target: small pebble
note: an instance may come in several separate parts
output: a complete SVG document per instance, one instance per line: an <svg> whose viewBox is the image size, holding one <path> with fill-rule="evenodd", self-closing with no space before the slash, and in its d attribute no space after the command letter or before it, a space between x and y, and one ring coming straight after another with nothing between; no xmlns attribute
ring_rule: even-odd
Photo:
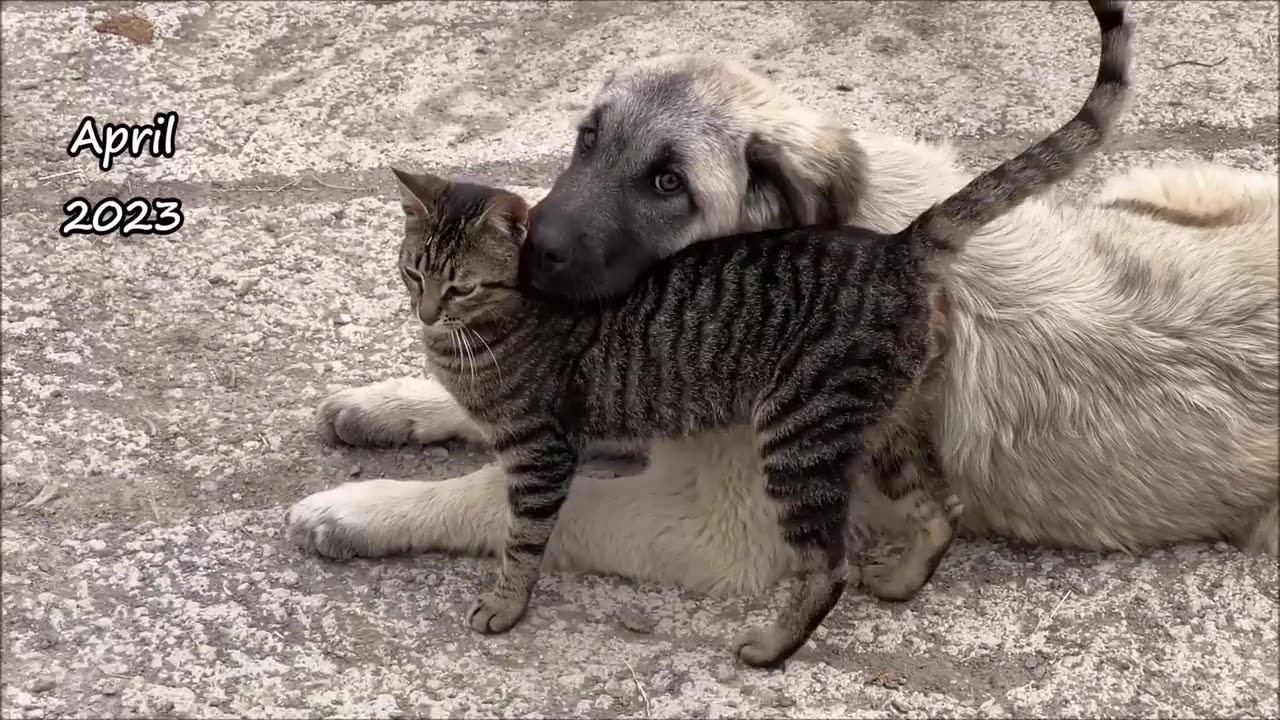
<svg viewBox="0 0 1280 720"><path fill-rule="evenodd" d="M242 495L239 493L232 493L231 497L233 501L238 501L242 500Z"/></svg>
<svg viewBox="0 0 1280 720"><path fill-rule="evenodd" d="M99 539L92 539L87 541L86 545L91 552L101 552L105 550L107 546L105 542Z"/></svg>
<svg viewBox="0 0 1280 720"><path fill-rule="evenodd" d="M632 607L624 607L617 613L617 618L620 624L625 628L633 632L640 634L647 634L652 633L656 625L655 621Z"/></svg>
<svg viewBox="0 0 1280 720"><path fill-rule="evenodd" d="M261 278L248 278L240 280L234 292L236 297L241 298L245 296L253 287L257 285Z"/></svg>
<svg viewBox="0 0 1280 720"><path fill-rule="evenodd" d="M779 694L771 703L773 707L784 708L794 706L794 701L788 696L784 694Z"/></svg>
<svg viewBox="0 0 1280 720"><path fill-rule="evenodd" d="M353 322L353 319L351 315L343 313L334 317L333 324L337 326L341 326L349 324Z"/></svg>
<svg viewBox="0 0 1280 720"><path fill-rule="evenodd" d="M905 705L895 698L890 701L891 708L900 714L906 714L908 711Z"/></svg>
<svg viewBox="0 0 1280 720"><path fill-rule="evenodd" d="M39 693L44 693L52 690L56 687L56 683L55 679L49 676L43 676L36 679L32 684L30 688L32 692Z"/></svg>
<svg viewBox="0 0 1280 720"><path fill-rule="evenodd" d="M348 474L351 477L358 477L362 472L362 465L356 464L349 469Z"/></svg>
<svg viewBox="0 0 1280 720"><path fill-rule="evenodd" d="M839 92L848 92L852 91L853 87L843 83L834 85L834 89Z"/></svg>
<svg viewBox="0 0 1280 720"><path fill-rule="evenodd" d="M717 681L723 683L727 683L734 679L735 674L732 667L727 664L722 663L717 666L713 672L713 674Z"/></svg>
<svg viewBox="0 0 1280 720"><path fill-rule="evenodd" d="M425 455L429 458L434 459L443 459L448 457L449 453L448 449L442 446L437 445L428 447L425 451Z"/></svg>
<svg viewBox="0 0 1280 720"><path fill-rule="evenodd" d="M1039 665L1039 658L1035 656L1029 656L1024 662L1024 667L1028 669L1028 670L1033 669Z"/></svg>

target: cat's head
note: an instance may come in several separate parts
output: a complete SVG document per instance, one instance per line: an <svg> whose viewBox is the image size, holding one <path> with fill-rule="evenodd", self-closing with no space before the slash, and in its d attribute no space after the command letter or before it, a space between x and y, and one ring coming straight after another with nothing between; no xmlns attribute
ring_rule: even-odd
<svg viewBox="0 0 1280 720"><path fill-rule="evenodd" d="M409 293L412 307L425 327L450 330L461 324L474 329L488 323L505 321L519 306L517 283L520 249L527 233L528 207L522 198L505 190L461 182L454 182L432 175L407 172L392 168L400 190L405 219L405 230L400 253L399 271Z"/></svg>

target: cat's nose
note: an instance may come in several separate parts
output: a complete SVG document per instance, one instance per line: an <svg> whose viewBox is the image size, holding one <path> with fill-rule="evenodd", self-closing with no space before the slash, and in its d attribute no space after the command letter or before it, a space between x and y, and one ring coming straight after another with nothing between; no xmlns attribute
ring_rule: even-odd
<svg viewBox="0 0 1280 720"><path fill-rule="evenodd" d="M424 325L431 325L437 322L441 315L439 306L435 304L424 302L419 302L417 309L417 313L420 320Z"/></svg>

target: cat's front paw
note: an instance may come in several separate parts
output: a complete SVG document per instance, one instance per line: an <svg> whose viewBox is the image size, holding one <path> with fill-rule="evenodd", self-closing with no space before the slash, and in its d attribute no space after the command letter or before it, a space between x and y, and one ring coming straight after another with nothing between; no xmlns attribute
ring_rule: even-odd
<svg viewBox="0 0 1280 720"><path fill-rule="evenodd" d="M522 593L506 593L494 591L483 594L474 601L467 615L467 622L473 630L485 634L494 634L506 632L518 622L527 609L529 597Z"/></svg>
<svg viewBox="0 0 1280 720"><path fill-rule="evenodd" d="M908 553L904 553L900 558L874 561L863 567L861 571L861 578L864 585L871 594L882 600L893 602L905 602L913 598L928 580L923 568L912 566Z"/></svg>
<svg viewBox="0 0 1280 720"><path fill-rule="evenodd" d="M954 494L947 495L942 504L948 521L953 524L958 523L965 510L965 506L958 496Z"/></svg>

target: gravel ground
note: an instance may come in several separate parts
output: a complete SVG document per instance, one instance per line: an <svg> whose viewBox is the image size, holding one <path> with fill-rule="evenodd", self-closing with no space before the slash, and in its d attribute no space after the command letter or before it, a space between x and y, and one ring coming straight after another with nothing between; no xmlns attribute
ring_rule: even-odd
<svg viewBox="0 0 1280 720"><path fill-rule="evenodd" d="M420 370L393 261L400 219L388 163L467 175L539 197L564 160L575 119L608 68L653 54L694 48L745 58L795 93L857 125L951 140L973 167L1003 158L1077 106L1091 76L1092 28L1081 3L599 3L5 2L2 37L2 352L3 673L0 704L4 717L420 717L575 714L592 717L787 716L1280 716L1276 560L1193 544L1130 556L1053 552L978 541L959 544L930 589L905 607L850 596L783 674L735 668L727 646L736 629L764 612L765 600L719 601L609 578L549 575L526 622L507 636L485 639L463 628L461 615L490 562L433 556L333 565L297 552L280 537L286 506L306 494L354 477L452 477L483 461L463 448L374 452L322 448L311 432L311 409L328 391ZM1269 170L1277 169L1277 4L1258 2L1139 2L1138 96L1120 139L1068 193L1087 192L1103 174L1141 163L1198 157ZM64 203L75 197L180 198L186 224L172 235L59 235ZM121 157L108 173L65 151L81 119L138 124L169 110L180 115L173 158ZM146 21L100 23L121 12Z"/></svg>

